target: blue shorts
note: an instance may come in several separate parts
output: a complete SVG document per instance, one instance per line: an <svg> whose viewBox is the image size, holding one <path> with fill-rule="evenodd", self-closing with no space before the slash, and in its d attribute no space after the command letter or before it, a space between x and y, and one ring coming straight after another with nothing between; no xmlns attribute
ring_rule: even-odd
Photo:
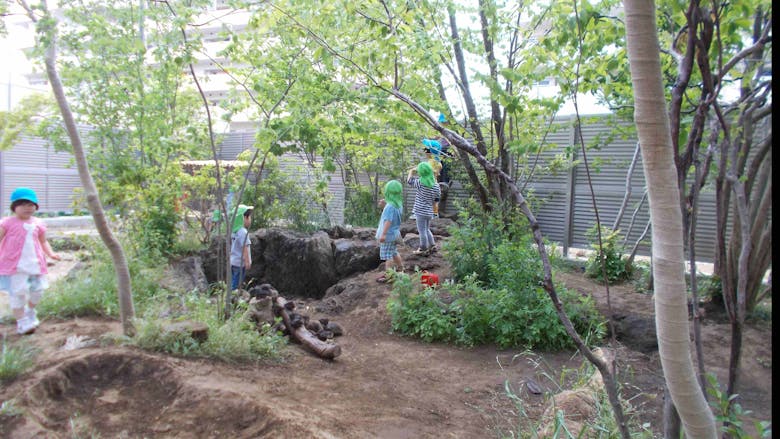
<svg viewBox="0 0 780 439"><path fill-rule="evenodd" d="M396 241L380 243L380 260L384 261L391 259L398 254L397 246Z"/></svg>

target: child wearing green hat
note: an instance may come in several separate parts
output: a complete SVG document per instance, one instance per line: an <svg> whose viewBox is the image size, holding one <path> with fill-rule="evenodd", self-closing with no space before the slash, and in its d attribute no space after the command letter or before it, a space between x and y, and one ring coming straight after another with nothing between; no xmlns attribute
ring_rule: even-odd
<svg viewBox="0 0 780 439"><path fill-rule="evenodd" d="M384 189L385 205L377 228L376 237L380 244L380 260L386 261L386 270L393 268L397 271L403 271L403 261L397 249L397 242L400 237L400 229L402 214L402 184L396 180L391 180L386 183ZM377 279L377 282L383 283L388 281L388 275L384 274Z"/></svg>
<svg viewBox="0 0 780 439"><path fill-rule="evenodd" d="M251 224L251 218L253 206L247 206L242 204L238 206L232 230L231 241L230 261L231 265L231 290L236 290L243 282L246 273L252 265L250 248L251 242L248 235L248 229Z"/></svg>
<svg viewBox="0 0 780 439"><path fill-rule="evenodd" d="M436 183L431 165L427 162L420 162L416 169L418 177L412 177L415 168L409 169L407 177L407 184L416 189L414 203L412 211L414 213L417 227L420 239L420 247L412 253L427 256L436 249L433 235L430 229L430 223L434 215L433 206L436 201L441 198L441 187Z"/></svg>
<svg viewBox="0 0 780 439"><path fill-rule="evenodd" d="M38 209L38 200L36 192L29 188L19 187L14 190L10 196L12 216L0 220L0 289L9 292L9 303L17 323L17 334L31 334L39 325L35 309L42 296L44 289L48 287L46 276L47 272L46 256L55 260L61 259L53 251L45 236L46 227L44 222L33 216Z"/></svg>

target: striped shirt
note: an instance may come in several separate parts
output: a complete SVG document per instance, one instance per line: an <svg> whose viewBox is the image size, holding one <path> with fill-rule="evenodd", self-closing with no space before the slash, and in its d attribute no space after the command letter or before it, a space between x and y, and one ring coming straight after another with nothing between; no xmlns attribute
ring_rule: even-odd
<svg viewBox="0 0 780 439"><path fill-rule="evenodd" d="M412 214L424 216L433 217L433 205L434 201L439 199L441 195L441 190L438 184L436 184L432 187L428 187L421 185L419 177L412 177L407 181L408 185L414 187L416 190Z"/></svg>

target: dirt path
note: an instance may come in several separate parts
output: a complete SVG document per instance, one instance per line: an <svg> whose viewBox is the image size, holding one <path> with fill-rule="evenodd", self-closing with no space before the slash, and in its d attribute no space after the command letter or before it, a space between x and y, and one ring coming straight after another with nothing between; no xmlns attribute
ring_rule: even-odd
<svg viewBox="0 0 780 439"><path fill-rule="evenodd" d="M61 350L69 336L80 335L97 339L106 332L118 334L122 331L117 321L98 319L48 320L27 340L40 348L34 369L0 390L0 401L13 400L24 416L0 418L0 436L13 438L90 436L135 438L148 437L181 438L224 437L247 438L270 437L323 438L458 438L507 437L521 425L533 425L542 411L544 396L530 394L523 384L531 378L549 392L559 392L556 382L562 368L579 368L583 358L571 352L531 354L518 349L501 351L491 347L468 349L420 342L392 334L385 306L391 287L374 281L380 270L358 275L351 282L361 287L327 300L299 305L308 306L312 317L330 317L345 328L345 335L337 339L343 353L334 361L323 361L293 345L283 363L256 365L232 365L214 361L178 358L119 346L95 346L72 350ZM659 431L662 376L656 354L642 354L621 347L617 356L625 395L643 420ZM754 411L759 419L771 419L771 369L754 362L758 357L771 358L771 328L751 328L747 331L743 407ZM717 370L727 359L724 324L704 325L710 339L706 347L708 365ZM651 296L634 293L627 287L611 289L613 307L652 314ZM604 307L603 290L578 274L562 274L560 280L572 288L593 293ZM449 277L448 270L440 258L425 258L404 254L408 262ZM506 385L522 398L525 417L519 416L517 404L506 395ZM10 342L18 339L9 323L0 327Z"/></svg>

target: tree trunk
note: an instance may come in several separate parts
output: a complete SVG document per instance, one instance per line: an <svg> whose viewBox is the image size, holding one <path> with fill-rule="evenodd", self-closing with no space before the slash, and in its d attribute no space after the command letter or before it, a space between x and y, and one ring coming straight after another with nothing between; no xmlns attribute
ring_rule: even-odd
<svg viewBox="0 0 780 439"><path fill-rule="evenodd" d="M655 24L655 6L653 1L628 0L624 2L626 16L626 38L632 83L635 93L635 120L642 152L643 166L648 188L653 235L652 244L656 321L660 357L666 383L687 435L696 438L717 438L717 431L713 415L698 384L691 357L684 272L684 263L682 217L669 121L661 73L659 46Z"/></svg>
<svg viewBox="0 0 780 439"><path fill-rule="evenodd" d="M663 437L668 439L671 438L679 438L682 432L679 415L673 403L667 386L664 386L663 415Z"/></svg>
<svg viewBox="0 0 780 439"><path fill-rule="evenodd" d="M48 47L46 47L45 62L46 73L58 106L71 143L81 183L85 193L88 207L99 235L111 255L117 278L118 297L120 316L124 335L132 336L136 333L132 321L134 314L130 273L123 248L110 229L96 186L90 172L79 132L56 67L56 21L48 15L48 11L44 8L47 20L45 28L41 30L48 38ZM23 4L30 19L35 22L39 21L33 12L27 5Z"/></svg>

